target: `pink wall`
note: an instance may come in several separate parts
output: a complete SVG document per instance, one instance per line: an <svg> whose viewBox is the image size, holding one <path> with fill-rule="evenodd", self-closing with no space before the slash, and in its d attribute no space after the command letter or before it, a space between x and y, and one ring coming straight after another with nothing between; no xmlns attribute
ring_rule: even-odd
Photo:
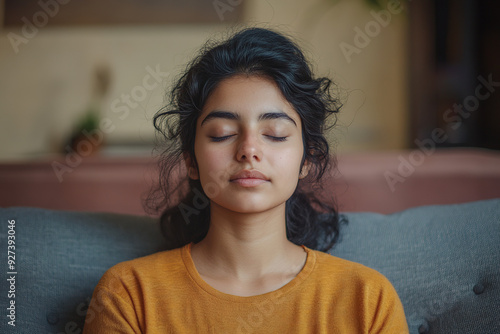
<svg viewBox="0 0 500 334"><path fill-rule="evenodd" d="M384 213L389 213L420 205L459 203L500 197L500 152L474 149L448 149L434 152L428 156L420 151L404 151L346 154L338 157L339 169L332 177L325 178L323 196L336 196L340 211L370 211ZM31 162L0 164L0 206L31 206L62 210L111 212L144 215L141 199L157 175L155 161L150 157L136 158L114 158L97 156L84 158L81 163L62 175L62 182L60 182L52 166L53 160ZM393 181L392 190L387 180L388 175ZM60 163L65 164L64 160L60 157Z"/></svg>

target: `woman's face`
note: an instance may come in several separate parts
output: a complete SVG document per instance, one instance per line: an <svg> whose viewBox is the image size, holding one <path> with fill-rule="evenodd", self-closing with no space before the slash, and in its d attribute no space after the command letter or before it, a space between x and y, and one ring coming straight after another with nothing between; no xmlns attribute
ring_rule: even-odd
<svg viewBox="0 0 500 334"><path fill-rule="evenodd" d="M205 192L211 201L211 205L217 205L229 210L242 213L263 212L284 204L294 192L299 178L303 150L301 118L284 97L274 81L262 77L237 75L222 81L208 98L197 122L195 145L197 168L188 160L189 176L195 179L199 178ZM307 163L303 168L303 177L307 172Z"/></svg>

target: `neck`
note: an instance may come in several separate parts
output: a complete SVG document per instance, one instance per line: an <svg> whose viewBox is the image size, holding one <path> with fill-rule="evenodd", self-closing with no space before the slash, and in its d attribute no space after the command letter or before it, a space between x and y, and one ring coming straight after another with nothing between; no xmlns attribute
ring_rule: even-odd
<svg viewBox="0 0 500 334"><path fill-rule="evenodd" d="M224 277L230 276L243 281L250 281L274 272L286 270L297 265L297 255L304 252L300 247L293 244L286 238L285 209L285 204L263 213L243 214L226 210L212 203L211 208L211 221L208 233L204 239L193 247L193 252L196 248L197 263L200 273L209 271L214 275Z"/></svg>

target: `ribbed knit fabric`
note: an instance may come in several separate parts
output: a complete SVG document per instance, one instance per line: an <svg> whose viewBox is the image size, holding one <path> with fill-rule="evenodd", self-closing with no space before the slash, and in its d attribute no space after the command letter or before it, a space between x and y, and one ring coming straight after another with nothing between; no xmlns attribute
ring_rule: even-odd
<svg viewBox="0 0 500 334"><path fill-rule="evenodd" d="M205 282L198 273L190 254L191 243L181 248L162 252L118 264L106 272L95 289L85 322L84 334L119 333L273 333L408 333L405 315L400 301L391 283L381 274L360 264L341 259L328 254L303 247L307 254L306 263L297 276L284 286L274 291L251 297L235 296L218 291Z"/></svg>

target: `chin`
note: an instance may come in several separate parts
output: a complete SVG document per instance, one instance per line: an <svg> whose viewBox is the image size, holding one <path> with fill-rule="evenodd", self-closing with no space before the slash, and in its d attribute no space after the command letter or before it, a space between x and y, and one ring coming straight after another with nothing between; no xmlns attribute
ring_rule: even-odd
<svg viewBox="0 0 500 334"><path fill-rule="evenodd" d="M216 201L217 205L231 211L239 213L246 213L250 214L255 213L260 213L268 211L285 204L285 202L275 201L271 201L268 199L260 199L250 198L234 198L229 201Z"/></svg>

